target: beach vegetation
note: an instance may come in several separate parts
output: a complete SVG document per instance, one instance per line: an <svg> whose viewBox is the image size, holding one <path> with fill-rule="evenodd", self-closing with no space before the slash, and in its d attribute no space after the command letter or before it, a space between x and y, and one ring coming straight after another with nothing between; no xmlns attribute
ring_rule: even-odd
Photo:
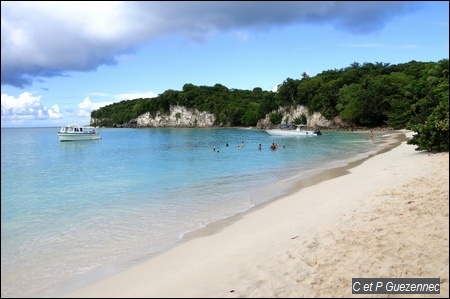
<svg viewBox="0 0 450 299"><path fill-rule="evenodd" d="M417 145L416 150L426 150L436 152L449 152L449 85L448 84L440 84L425 98L420 101L418 105L426 107L423 109L417 109L421 111L431 111L429 114L425 112L425 116L418 116L418 118L425 118L424 122L409 125L409 128L417 133L407 141L407 144ZM436 106L432 107L435 102Z"/></svg>
<svg viewBox="0 0 450 299"><path fill-rule="evenodd" d="M274 112L271 112L269 115L269 119L272 125L273 124L280 124L282 119L282 112L278 111Z"/></svg>
<svg viewBox="0 0 450 299"><path fill-rule="evenodd" d="M300 117L298 117L294 118L294 124L298 125L302 124L306 124L307 122L307 118L305 114L301 114Z"/></svg>

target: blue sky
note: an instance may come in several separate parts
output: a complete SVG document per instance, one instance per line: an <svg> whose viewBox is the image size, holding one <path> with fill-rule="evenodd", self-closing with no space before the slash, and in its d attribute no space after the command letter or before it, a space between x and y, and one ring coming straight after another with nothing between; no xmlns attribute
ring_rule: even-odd
<svg viewBox="0 0 450 299"><path fill-rule="evenodd" d="M414 60L427 62L448 59L449 47L449 1L426 2L412 1L385 2L377 1L348 2L344 1L191 1L143 1L69 2L1 1L1 127L57 127L74 121L84 124L89 124L91 111L114 102L143 97L154 97L168 89L181 90L184 84L212 86L218 83L230 88L251 90L257 86L268 91L288 78L299 79L304 71L312 77L323 71L348 67L353 63L378 62L396 64Z"/></svg>

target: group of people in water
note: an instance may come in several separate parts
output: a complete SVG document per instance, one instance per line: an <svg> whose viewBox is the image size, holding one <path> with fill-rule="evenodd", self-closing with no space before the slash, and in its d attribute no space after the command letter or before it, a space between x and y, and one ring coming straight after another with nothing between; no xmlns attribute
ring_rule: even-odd
<svg viewBox="0 0 450 299"><path fill-rule="evenodd" d="M278 143L272 143L270 147L271 150L277 150L279 147ZM243 149L245 147L245 143L243 140L242 143L237 145L236 148L238 150ZM260 143L258 146L258 150L262 150L262 146ZM214 146L213 151L214 152L219 152L219 150L217 150ZM230 144L226 143L226 147L229 147L229 145ZM287 148L284 145L283 144L283 149Z"/></svg>
<svg viewBox="0 0 450 299"><path fill-rule="evenodd" d="M278 143L272 143L271 147L269 148L272 150L277 150L279 146Z"/></svg>
<svg viewBox="0 0 450 299"><path fill-rule="evenodd" d="M278 143L272 143L270 147L271 150L277 150L279 147ZM236 149L239 150L244 148L245 147L245 143L243 140L242 143L236 146ZM374 136L373 131L370 131L369 135L369 139L370 141L374 141ZM260 150L262 150L262 146L260 143L258 146L259 151ZM217 148L213 148L213 152L219 152L219 151L215 149ZM229 147L229 145L230 144L226 143L226 147ZM284 144L283 147L284 150L286 148Z"/></svg>

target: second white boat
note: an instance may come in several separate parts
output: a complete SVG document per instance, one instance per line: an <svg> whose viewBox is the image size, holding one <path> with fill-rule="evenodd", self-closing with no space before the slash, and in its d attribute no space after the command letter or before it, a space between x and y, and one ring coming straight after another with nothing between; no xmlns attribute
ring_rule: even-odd
<svg viewBox="0 0 450 299"><path fill-rule="evenodd" d="M272 129L264 130L271 135L280 136L305 136L310 137L323 135L319 129L317 129L314 131L309 130L305 130L301 129L306 125L297 125L297 129Z"/></svg>

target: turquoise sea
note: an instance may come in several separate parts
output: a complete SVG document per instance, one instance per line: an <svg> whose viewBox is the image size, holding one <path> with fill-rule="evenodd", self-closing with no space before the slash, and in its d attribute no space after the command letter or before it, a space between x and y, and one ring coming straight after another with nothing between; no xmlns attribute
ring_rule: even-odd
<svg viewBox="0 0 450 299"><path fill-rule="evenodd" d="M381 136L375 136L375 142L369 142L369 134L360 132L324 131L321 137L274 137L261 130L233 128L193 129L155 129L104 128L100 132L102 139L90 141L59 142L56 134L59 128L1 128L1 297L52 297L127 268L177 244L188 233L251 208L257 205L286 195L295 183L313 174L360 160L382 148ZM269 150L273 141L281 145L277 151Z"/></svg>

